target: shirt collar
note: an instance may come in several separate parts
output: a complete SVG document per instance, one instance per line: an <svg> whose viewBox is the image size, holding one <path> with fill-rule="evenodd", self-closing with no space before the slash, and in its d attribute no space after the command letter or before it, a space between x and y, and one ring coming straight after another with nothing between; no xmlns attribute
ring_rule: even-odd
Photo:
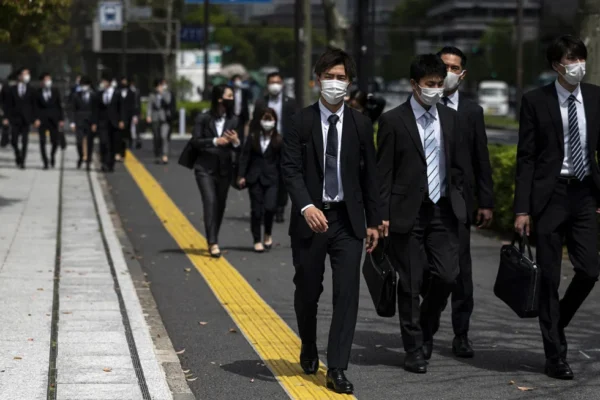
<svg viewBox="0 0 600 400"><path fill-rule="evenodd" d="M281 102L283 94L281 91L276 97L269 96L269 100L268 101L272 103L277 103Z"/></svg>
<svg viewBox="0 0 600 400"><path fill-rule="evenodd" d="M457 105L458 105L459 99L459 92L457 89L452 95L448 96L447 97L450 103Z"/></svg>
<svg viewBox="0 0 600 400"><path fill-rule="evenodd" d="M576 89L572 93L565 89L556 79L555 85L558 97L559 104L562 106L566 103L571 95L574 95L576 99L581 104L583 99L581 92L580 85L577 85Z"/></svg>
<svg viewBox="0 0 600 400"><path fill-rule="evenodd" d="M416 121L423 117L424 114L428 112L432 115L434 119L437 119L437 106L432 106L428 111L424 108L416 101L414 93L411 97L410 102L411 107L413 111Z"/></svg>
<svg viewBox="0 0 600 400"><path fill-rule="evenodd" d="M326 107L322 102L322 100L319 100L319 107L321 115L325 120L328 120L329 116L333 114L330 110L326 108ZM341 120L343 116L345 106L346 105L342 103L342 105L335 113L340 119Z"/></svg>

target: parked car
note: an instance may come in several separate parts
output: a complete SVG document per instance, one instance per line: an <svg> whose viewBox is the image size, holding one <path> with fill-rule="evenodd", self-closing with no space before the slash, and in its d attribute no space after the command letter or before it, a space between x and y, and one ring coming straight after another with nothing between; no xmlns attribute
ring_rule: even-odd
<svg viewBox="0 0 600 400"><path fill-rule="evenodd" d="M502 81L483 81L479 83L478 94L478 104L484 109L484 113L489 115L506 116L509 114L509 87L507 83Z"/></svg>

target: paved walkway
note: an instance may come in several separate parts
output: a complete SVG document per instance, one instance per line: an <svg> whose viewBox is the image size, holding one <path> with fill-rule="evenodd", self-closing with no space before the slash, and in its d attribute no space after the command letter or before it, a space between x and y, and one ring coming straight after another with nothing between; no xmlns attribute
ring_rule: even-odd
<svg viewBox="0 0 600 400"><path fill-rule="evenodd" d="M12 153L6 149L0 150L0 304L3 310L0 314L0 400L69 399L174 399L155 351L147 323L104 200L97 174L73 169L76 159L74 146L69 146L63 156L64 167L45 171L40 168L38 143L30 143L28 170L15 169Z"/></svg>

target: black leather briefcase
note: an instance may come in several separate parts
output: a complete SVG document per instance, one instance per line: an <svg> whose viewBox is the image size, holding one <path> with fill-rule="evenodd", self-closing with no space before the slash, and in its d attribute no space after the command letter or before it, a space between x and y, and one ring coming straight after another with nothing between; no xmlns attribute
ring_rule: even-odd
<svg viewBox="0 0 600 400"><path fill-rule="evenodd" d="M535 263L526 235L521 236L516 233L511 245L504 245L501 250L500 263L494 289L495 295L504 302L521 318L533 318L538 316L539 297L541 274L540 268ZM518 241L518 247L515 245Z"/></svg>
<svg viewBox="0 0 600 400"><path fill-rule="evenodd" d="M189 169L193 169L197 158L198 157L198 153L191 143L191 139L186 145L183 150L179 158L178 163L183 166Z"/></svg>
<svg viewBox="0 0 600 400"><path fill-rule="evenodd" d="M366 254L362 271L377 313L380 317L394 317L396 308L396 292L397 278L396 273L386 254L386 241L384 240L375 249L371 254Z"/></svg>

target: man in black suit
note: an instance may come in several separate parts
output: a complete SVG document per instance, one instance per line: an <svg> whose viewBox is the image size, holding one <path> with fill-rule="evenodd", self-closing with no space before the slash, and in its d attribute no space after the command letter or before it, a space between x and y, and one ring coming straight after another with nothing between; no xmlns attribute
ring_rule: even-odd
<svg viewBox="0 0 600 400"><path fill-rule="evenodd" d="M329 336L327 356L328 361L327 386L338 393L353 393L353 386L343 374L348 365L357 316L362 243L365 238L367 251L371 252L377 245L379 219L372 124L370 120L358 112L344 105L343 100L349 83L355 75L355 64L349 55L341 50L327 50L315 64L315 73L322 92L320 100L315 104L301 110L292 118L290 127L283 136L284 144L281 164L284 181L292 199L292 208L289 232L291 237L293 261L295 268L295 292L294 303L302 345L300 360L301 366L308 375L318 371L318 355L316 343L317 310L325 267L325 258L329 253L333 274L333 313Z"/></svg>
<svg viewBox="0 0 600 400"><path fill-rule="evenodd" d="M91 79L85 76L80 79L81 86L79 91L73 94L72 101L72 109L73 113L72 118L71 129L76 133L76 145L79 157L77 164L78 170L84 161L90 166L89 160L91 160L91 153L89 153L88 141L93 142L93 136L91 131L92 121L92 113L96 103L96 98L91 86Z"/></svg>
<svg viewBox="0 0 600 400"><path fill-rule="evenodd" d="M271 108L276 111L278 119L278 132L284 137L291 128L292 122L292 117L298 109L295 99L288 96L283 93L283 80L282 75L278 72L274 72L267 75L267 87L268 95L263 98L257 99L254 110L252 124L260 124L260 117L263 113L265 108ZM288 194L285 188L284 182L280 180L278 192L278 206L276 216L276 222L283 223L285 219L284 216L288 198Z"/></svg>
<svg viewBox="0 0 600 400"><path fill-rule="evenodd" d="M18 73L18 83L14 86L10 87L5 104L5 111L11 126L11 141L15 154L16 165L22 169L25 169L28 141L30 127L33 123L36 128L40 127L40 122L36 117L35 100L36 94L34 89L29 86L30 78L30 71L26 68L21 68ZM21 147L19 147L19 138L21 138Z"/></svg>
<svg viewBox="0 0 600 400"><path fill-rule="evenodd" d="M234 114L238 119L238 126L236 130L239 134L241 139L245 142L245 128L250 119L249 109L250 97L251 99L250 92L247 88L243 87L243 82L240 75L236 74L231 78L233 91L234 91Z"/></svg>
<svg viewBox="0 0 600 400"><path fill-rule="evenodd" d="M579 38L567 35L557 39L547 50L547 59L550 65L559 75L556 82L523 95L520 121L514 210L516 214L515 229L518 233L529 235L532 220L536 233L536 257L542 276L539 296L539 318L546 358L545 373L550 377L561 379L573 379L573 373L567 361L567 344L565 329L594 286L599 274L598 261L598 234L597 215L600 211L600 174L596 157L599 150L600 122L597 115L600 102L600 87L579 82L584 78L587 49ZM560 302L558 288L561 281L562 242L565 241L576 273Z"/></svg>
<svg viewBox="0 0 600 400"><path fill-rule="evenodd" d="M468 334L470 318L474 308L472 269L472 263L470 249L470 234L476 203L478 208L475 216L478 229L486 228L490 225L493 215L493 182L483 113L483 109L475 102L460 95L458 89L467 72L466 68L467 58L461 50L455 47L444 47L438 54L447 67L447 74L444 84L444 96L441 100L443 104L457 111L460 121L462 140L465 151L463 151L465 172L464 197L467 211L467 220L465 224L459 224L459 239L460 243L459 258L459 264L460 270L456 284L452 294L452 323L455 336L452 345L452 351L456 356L466 358L473 357L474 353ZM434 334L437 329L437 324L434 328Z"/></svg>
<svg viewBox="0 0 600 400"><path fill-rule="evenodd" d="M48 158L46 150L46 145L47 133L50 137L51 149L50 167L55 168L55 157L59 144L59 130L64 128L64 115L60 93L58 89L52 87L52 81L50 73L42 73L40 76L40 82L41 86L35 96L35 107L37 115L37 119L40 121L39 132L40 147L44 168L48 170Z"/></svg>
<svg viewBox="0 0 600 400"><path fill-rule="evenodd" d="M410 74L413 94L407 102L380 117L378 136L378 176L381 187L381 199L383 224L381 228L384 236L390 236L389 256L399 274L398 303L402 338L406 355L404 367L407 371L424 374L427 370L427 361L431 356L434 331L459 271L458 258L459 249L458 226L466 221L466 208L462 195L464 175L460 151L462 133L457 113L450 108L437 104L443 94L443 84L447 73L444 63L436 54L420 55L411 63ZM421 292L424 301L419 305ZM429 278L424 280L425 270Z"/></svg>
<svg viewBox="0 0 600 400"><path fill-rule="evenodd" d="M117 91L121 99L124 116L123 123L124 121L124 127L119 130L119 134L118 147L116 155L116 161L120 161L125 158L126 153L126 149L131 147L131 142L132 138L131 133L131 126L133 119L136 114L136 95L129 87L128 79L125 77L121 77L119 81L119 86Z"/></svg>
<svg viewBox="0 0 600 400"><path fill-rule="evenodd" d="M101 83L102 90L98 93L97 101L93 110L92 121L92 133L98 132L100 139L100 147L102 167L101 168L103 172L114 172L115 156L116 152L119 146L119 131L125 128L124 122L126 118L122 98L117 87L116 82L108 84L109 80L104 78ZM88 163L91 162L93 147L93 140L88 140Z"/></svg>

